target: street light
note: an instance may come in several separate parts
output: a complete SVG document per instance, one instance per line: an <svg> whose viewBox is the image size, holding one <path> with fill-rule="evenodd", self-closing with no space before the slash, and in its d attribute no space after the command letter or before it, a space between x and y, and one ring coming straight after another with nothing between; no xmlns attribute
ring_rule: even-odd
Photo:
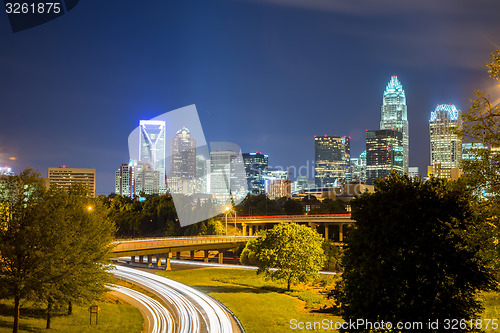
<svg viewBox="0 0 500 333"><path fill-rule="evenodd" d="M236 224L236 211L234 208L234 222L235 236L237 235L236 233L237 229Z"/></svg>
<svg viewBox="0 0 500 333"><path fill-rule="evenodd" d="M92 206L88 206L87 209L88 211L92 211L93 207Z"/></svg>
<svg viewBox="0 0 500 333"><path fill-rule="evenodd" d="M226 233L225 231L226 237L228 233L227 228L227 216L230 210L229 206L228 208L227 206L225 209L225 229Z"/></svg>

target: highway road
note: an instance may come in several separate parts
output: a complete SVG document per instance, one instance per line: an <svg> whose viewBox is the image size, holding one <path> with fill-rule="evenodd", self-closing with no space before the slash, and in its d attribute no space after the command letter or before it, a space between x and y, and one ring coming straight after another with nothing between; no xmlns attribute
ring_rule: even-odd
<svg viewBox="0 0 500 333"><path fill-rule="evenodd" d="M108 287L118 293L117 296L123 299L139 309L145 318L145 331L149 333L174 333L174 318L167 308L165 307L159 302L150 297L132 289L117 285L108 285Z"/></svg>
<svg viewBox="0 0 500 333"><path fill-rule="evenodd" d="M230 316L220 304L210 297L192 288L172 280L144 271L123 266L114 266L113 273L119 278L128 281L152 292L156 294L172 312L174 325L173 332L185 333L192 332L225 333L233 332L233 326Z"/></svg>

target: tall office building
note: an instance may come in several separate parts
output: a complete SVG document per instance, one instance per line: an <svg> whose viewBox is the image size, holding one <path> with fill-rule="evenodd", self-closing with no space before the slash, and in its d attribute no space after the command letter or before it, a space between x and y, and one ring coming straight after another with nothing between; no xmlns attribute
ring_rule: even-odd
<svg viewBox="0 0 500 333"><path fill-rule="evenodd" d="M207 159L203 154L197 154L196 157L196 184L197 192L205 194L210 192L210 159Z"/></svg>
<svg viewBox="0 0 500 333"><path fill-rule="evenodd" d="M159 187L160 189L159 181L160 173L151 169L150 165L145 163L139 162L131 159L128 164L122 164L119 169L115 173L115 194L126 196L133 198L142 194L143 193L149 195L160 193Z"/></svg>
<svg viewBox="0 0 500 333"><path fill-rule="evenodd" d="M238 198L243 197L248 193L244 193L243 188L247 188L240 182L246 182L246 178L244 174L239 174L237 165L239 154L233 151L228 150L224 151L214 151L210 152L210 193L223 200L232 196Z"/></svg>
<svg viewBox="0 0 500 333"><path fill-rule="evenodd" d="M431 114L429 122L430 134L430 166L439 164L441 169L459 168L462 157L462 145L461 138L453 131L462 127L461 120L459 116L460 111L453 104L442 104L437 106L435 110Z"/></svg>
<svg viewBox="0 0 500 333"><path fill-rule="evenodd" d="M350 171L350 137L345 137L326 136L315 136L315 183L317 187L338 186L340 181L344 181L347 175Z"/></svg>
<svg viewBox="0 0 500 333"><path fill-rule="evenodd" d="M95 196L95 190L96 192L95 183L96 169L82 168L68 168L65 166L55 168L48 168L48 177L50 186L59 186L67 190L73 185L78 183L84 185L88 190L90 196Z"/></svg>
<svg viewBox="0 0 500 333"><path fill-rule="evenodd" d="M133 192L135 196L139 196L143 193L147 195L158 194L160 193L160 179L161 175L159 171L153 170L149 164L133 161L132 160L133 174Z"/></svg>
<svg viewBox="0 0 500 333"><path fill-rule="evenodd" d="M268 156L261 153L255 152L257 153L243 153L242 155L246 173L247 183L248 192L252 194L260 194L265 192L264 178L266 174L268 166Z"/></svg>
<svg viewBox="0 0 500 333"><path fill-rule="evenodd" d="M383 94L383 104L381 108L381 115L380 130L393 130L401 132L403 136L402 138L403 142L403 172L407 173L409 165L409 131L407 115L407 110L405 92L400 81L398 79L394 74L391 78Z"/></svg>
<svg viewBox="0 0 500 333"><path fill-rule="evenodd" d="M290 197L292 188L292 182L289 178L288 170L283 170L279 168L270 168L264 177L265 191L269 198L275 199L283 197Z"/></svg>
<svg viewBox="0 0 500 333"><path fill-rule="evenodd" d="M366 131L366 172L367 184L373 184L374 180L380 177L385 178L394 170L401 174L403 173L403 135L401 132L393 130L375 130L375 131Z"/></svg>
<svg viewBox="0 0 500 333"><path fill-rule="evenodd" d="M154 171L158 171L159 175L159 186L165 186L165 170L166 172L165 163L165 138L166 128L165 121L151 120L140 120L139 145L139 160L141 163L148 164Z"/></svg>
<svg viewBox="0 0 500 333"><path fill-rule="evenodd" d="M133 197L133 192L131 192L133 188L133 169L131 165L123 163L120 167L115 173L115 194L129 197Z"/></svg>
<svg viewBox="0 0 500 333"><path fill-rule="evenodd" d="M171 168L168 179L169 182L168 187L172 193L180 193L188 195L196 192L195 185L197 163L196 150L196 141L189 131L186 127L182 127L171 141Z"/></svg>

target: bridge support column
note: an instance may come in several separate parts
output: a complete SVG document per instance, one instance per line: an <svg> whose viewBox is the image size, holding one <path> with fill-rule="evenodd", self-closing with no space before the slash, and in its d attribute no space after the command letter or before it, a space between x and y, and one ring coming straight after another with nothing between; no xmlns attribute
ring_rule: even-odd
<svg viewBox="0 0 500 333"><path fill-rule="evenodd" d="M166 254L166 259L165 257L166 261L165 270L171 270L171 263L172 253L170 252Z"/></svg>
<svg viewBox="0 0 500 333"><path fill-rule="evenodd" d="M325 240L328 240L329 238L329 225L327 224L325 224Z"/></svg>
<svg viewBox="0 0 500 333"><path fill-rule="evenodd" d="M237 265L238 261L237 250L236 247L233 251L234 263L236 263Z"/></svg>
<svg viewBox="0 0 500 333"><path fill-rule="evenodd" d="M153 257L152 255L148 255L147 257L147 261L148 265L152 265L153 261L152 262Z"/></svg>
<svg viewBox="0 0 500 333"><path fill-rule="evenodd" d="M136 257L135 256L131 256L131 260L130 261L131 263L135 263L136 261Z"/></svg>
<svg viewBox="0 0 500 333"><path fill-rule="evenodd" d="M339 242L343 242L343 224L339 224Z"/></svg>
<svg viewBox="0 0 500 333"><path fill-rule="evenodd" d="M143 262L143 257L141 254L139 257L139 263L142 264Z"/></svg>
<svg viewBox="0 0 500 333"><path fill-rule="evenodd" d="M246 236L246 223L242 223L242 236Z"/></svg>
<svg viewBox="0 0 500 333"><path fill-rule="evenodd" d="M207 250L205 250L203 251L204 255L204 262L207 263L209 262L209 251Z"/></svg>
<svg viewBox="0 0 500 333"><path fill-rule="evenodd" d="M218 255L218 262L219 264L223 264L223 252L219 252Z"/></svg>
<svg viewBox="0 0 500 333"><path fill-rule="evenodd" d="M190 260L193 261L194 261L195 255L195 251L190 251Z"/></svg>
<svg viewBox="0 0 500 333"><path fill-rule="evenodd" d="M254 230L253 229L254 227L253 226L249 226L248 232L249 230L249 236L253 236Z"/></svg>
<svg viewBox="0 0 500 333"><path fill-rule="evenodd" d="M162 265L161 266L162 259L162 255L160 254L156 256L156 263L157 267L161 267Z"/></svg>
<svg viewBox="0 0 500 333"><path fill-rule="evenodd" d="M181 252L177 251L179 252L176 252L176 259L179 260L181 259Z"/></svg>

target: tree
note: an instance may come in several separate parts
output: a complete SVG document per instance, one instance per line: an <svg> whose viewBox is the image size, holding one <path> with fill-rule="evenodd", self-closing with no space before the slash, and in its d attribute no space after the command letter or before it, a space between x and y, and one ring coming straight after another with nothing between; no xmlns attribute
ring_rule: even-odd
<svg viewBox="0 0 500 333"><path fill-rule="evenodd" d="M311 209L310 214L343 214L347 212L345 206L345 204L340 200L333 200L329 198L325 198L320 204L320 207L318 208Z"/></svg>
<svg viewBox="0 0 500 333"><path fill-rule="evenodd" d="M210 235L224 235L225 233L225 228L221 221L216 217L213 217L207 220L207 234Z"/></svg>
<svg viewBox="0 0 500 333"><path fill-rule="evenodd" d="M461 166L463 173L461 179L480 196L480 200L475 201L476 211L480 213L483 219L496 226L494 233L499 238L500 226L500 149L500 105L498 101L492 101L491 97L484 91L475 91L475 98L470 100L472 104L467 112L461 114L463 129L457 132L462 136L462 140L474 143L472 149L466 153L470 157L462 161ZM486 66L491 77L498 82L500 81L500 49L491 54L491 61ZM496 255L500 254L500 244L497 244ZM499 260L497 266L500 266ZM500 273L500 267L497 268Z"/></svg>
<svg viewBox="0 0 500 333"><path fill-rule="evenodd" d="M0 183L2 200L9 205L9 214L0 216L5 227L0 230L0 288L6 291L5 295L14 298L15 311L13 332L18 332L19 324L20 299L29 298L47 304L47 328L50 328L51 313L55 305L71 302L82 302L92 299L105 290L104 283L108 278L106 261L110 248L110 244L115 231L113 223L106 218L107 213L98 201L86 196L86 191L80 187L72 188L69 193L57 188L45 190L38 173L28 169L16 176L6 178Z"/></svg>
<svg viewBox="0 0 500 333"><path fill-rule="evenodd" d="M283 210L278 204L277 200L272 200L268 198L265 194L254 195L248 194L244 200L236 207L237 215L240 216L249 216L272 215L283 215Z"/></svg>
<svg viewBox="0 0 500 333"><path fill-rule="evenodd" d="M258 267L257 274L263 273L273 280L284 280L287 284L287 290L290 290L291 284L301 282L305 282L315 277L322 267L324 260L324 255L322 247L323 238L316 231L306 226L300 225L293 223L280 223L272 229L261 232L258 238L249 241L246 246L245 251L245 257L251 257Z"/></svg>
<svg viewBox="0 0 500 333"><path fill-rule="evenodd" d="M283 209L285 214L288 215L300 215L304 214L304 207L297 201L290 198L283 198Z"/></svg>
<svg viewBox="0 0 500 333"><path fill-rule="evenodd" d="M43 240L36 231L36 222L41 216L38 206L42 199L43 193L43 185L39 174L32 170L25 170L20 175L3 178L0 183L0 193L3 204L8 207L0 217L3 226L0 230L0 288L2 295L14 298L14 314L13 333L19 332L20 301L34 289L41 280L45 279L45 270L47 266L43 260L43 255L37 247Z"/></svg>
<svg viewBox="0 0 500 333"><path fill-rule="evenodd" d="M337 294L345 320L363 318L368 321L413 322L419 321L427 324L428 320L459 318L476 318L483 308L476 296L478 291L492 289L496 286L491 261L484 254L483 248L491 248L493 241L486 231L493 228L475 214L472 194L463 184L432 178L426 182L393 172L386 180L376 180L374 193L366 193L351 201L352 217L356 222L350 233L342 262L344 267L343 280ZM360 328L361 332L369 330Z"/></svg>
<svg viewBox="0 0 500 333"><path fill-rule="evenodd" d="M478 144L480 144L484 147L477 146L468 153L475 157L462 162L462 168L464 173L464 177L470 186L475 187L479 192L488 191L497 197L500 192L500 152L489 148L493 147L496 148L500 147L500 104L494 104L489 95L484 91L475 91L476 98L470 100L472 104L468 112L462 113L463 129L457 132L462 136L464 141L469 141ZM492 61L486 66L491 77L500 82L500 49L491 54Z"/></svg>
<svg viewBox="0 0 500 333"><path fill-rule="evenodd" d="M324 270L331 271L342 271L341 262L341 257L342 251L341 247L335 244L329 240L324 240L322 247L325 255Z"/></svg>
<svg viewBox="0 0 500 333"><path fill-rule="evenodd" d="M50 260L51 268L50 274L51 280L33 291L34 298L45 303L47 307L47 328L50 328L51 313L54 306L68 304L68 313L71 313L73 303L81 304L95 299L107 290L104 284L110 281L109 265L107 261L112 247L111 243L114 237L115 226L107 217L107 210L99 200L87 197L85 189L75 184L69 191L52 187L47 193L44 202L46 207L50 207L51 217L40 222L49 222L40 226L41 233L45 234L57 231L45 252L45 261Z"/></svg>

